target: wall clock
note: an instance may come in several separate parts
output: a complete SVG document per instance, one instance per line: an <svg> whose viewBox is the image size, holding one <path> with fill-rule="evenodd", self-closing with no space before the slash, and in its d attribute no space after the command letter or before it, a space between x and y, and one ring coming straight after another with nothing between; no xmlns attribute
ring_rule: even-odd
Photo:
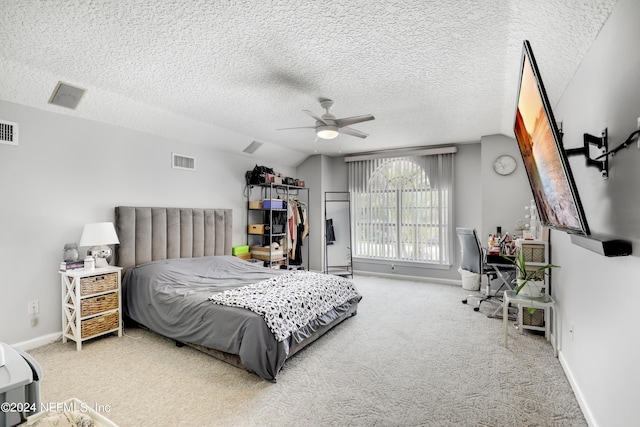
<svg viewBox="0 0 640 427"><path fill-rule="evenodd" d="M516 168L517 164L515 158L509 155L501 155L494 161L493 168L495 172L501 175L508 175L514 172Z"/></svg>

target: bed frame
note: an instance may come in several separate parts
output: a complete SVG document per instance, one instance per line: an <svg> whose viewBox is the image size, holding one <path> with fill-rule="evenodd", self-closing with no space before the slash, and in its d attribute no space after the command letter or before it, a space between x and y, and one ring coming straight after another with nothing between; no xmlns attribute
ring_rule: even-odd
<svg viewBox="0 0 640 427"><path fill-rule="evenodd" d="M162 259L185 258L220 255L231 255L233 234L232 227L232 209L165 208L159 207L120 207L115 208L116 229L120 242L116 250L116 264L123 268L123 274L130 268L143 263Z"/></svg>
<svg viewBox="0 0 640 427"><path fill-rule="evenodd" d="M137 265L156 260L221 255L232 255L232 209L218 209L143 207L120 206L115 208L115 226L120 243L116 248L116 264L123 268L123 275L129 269ZM241 364L239 356L191 343L176 341L177 344L186 344L217 358L240 368L247 369Z"/></svg>
<svg viewBox="0 0 640 427"><path fill-rule="evenodd" d="M115 224L120 243L116 248L116 264L123 268L123 275L127 270L140 264L156 260L222 255L231 255L233 234L231 209L166 208L160 207L133 207L121 206L115 208ZM288 344L288 359L338 324L357 313L357 304L353 304L350 309L328 324L320 327L299 343L292 339ZM228 353L193 343L176 341L188 345L240 368L247 369L242 364L238 355Z"/></svg>

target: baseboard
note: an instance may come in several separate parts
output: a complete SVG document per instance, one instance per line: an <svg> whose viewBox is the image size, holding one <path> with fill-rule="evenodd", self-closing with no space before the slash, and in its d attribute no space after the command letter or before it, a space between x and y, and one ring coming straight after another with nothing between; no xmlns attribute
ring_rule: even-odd
<svg viewBox="0 0 640 427"><path fill-rule="evenodd" d="M598 427L598 423L596 421L585 400L580 388L576 382L571 370L563 356L562 352L559 352L558 358L573 391L577 401L589 426L592 427Z"/></svg>
<svg viewBox="0 0 640 427"><path fill-rule="evenodd" d="M24 341L17 343L13 344L11 346L23 351L26 351L49 344L57 340L62 336L61 332L57 332L35 338L30 340Z"/></svg>
<svg viewBox="0 0 640 427"><path fill-rule="evenodd" d="M414 281L443 284L449 285L462 286L462 281L453 279L437 278L418 276L402 275L367 271L355 270L354 269L353 273L358 275L379 277L391 279Z"/></svg>

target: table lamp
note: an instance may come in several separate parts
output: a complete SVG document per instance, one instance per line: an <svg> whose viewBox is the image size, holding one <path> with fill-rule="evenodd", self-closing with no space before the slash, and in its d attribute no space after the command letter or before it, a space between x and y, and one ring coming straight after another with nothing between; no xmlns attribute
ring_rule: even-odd
<svg viewBox="0 0 640 427"><path fill-rule="evenodd" d="M79 244L82 247L89 247L87 254L95 258L97 268L108 266L113 254L112 249L107 245L119 244L119 240L112 222L103 222L101 223L90 223L85 225L82 234Z"/></svg>

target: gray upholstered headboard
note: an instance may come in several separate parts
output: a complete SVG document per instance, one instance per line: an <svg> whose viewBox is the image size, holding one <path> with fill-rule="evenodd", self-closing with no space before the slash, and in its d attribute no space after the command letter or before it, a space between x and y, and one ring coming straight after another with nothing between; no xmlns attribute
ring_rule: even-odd
<svg viewBox="0 0 640 427"><path fill-rule="evenodd" d="M140 264L155 260L175 258L186 258L219 255L231 255L233 233L232 226L232 209L165 208L157 207L115 207L115 225L120 244L116 246L116 264L126 270Z"/></svg>

